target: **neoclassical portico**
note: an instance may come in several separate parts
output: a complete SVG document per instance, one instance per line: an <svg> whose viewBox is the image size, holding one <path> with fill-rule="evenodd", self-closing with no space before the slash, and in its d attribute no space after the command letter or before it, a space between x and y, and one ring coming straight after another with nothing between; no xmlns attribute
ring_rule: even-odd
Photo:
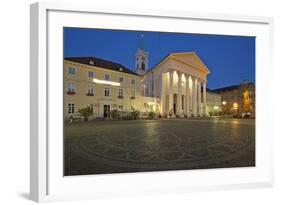
<svg viewBox="0 0 281 205"><path fill-rule="evenodd" d="M161 105L161 114L173 117L190 117L207 116L206 109L207 104L206 101L206 91L207 75L210 73L208 69L200 59L194 52L187 52L183 53L174 53L170 54L166 57L148 73L144 81L147 83L152 80L152 96L160 97Z"/></svg>
<svg viewBox="0 0 281 205"><path fill-rule="evenodd" d="M169 97L168 106L164 106L168 102L165 102L165 97L161 98L163 108L162 112L168 114L172 116L184 117L185 114L187 117L194 116L194 117L201 116L207 116L206 109L207 104L206 101L206 80L193 76L188 73L184 73L181 71L176 70L171 68L168 73L169 83L168 88L168 92L163 91L163 96L168 95ZM168 110L164 108L169 107ZM175 79L177 79L175 83Z"/></svg>

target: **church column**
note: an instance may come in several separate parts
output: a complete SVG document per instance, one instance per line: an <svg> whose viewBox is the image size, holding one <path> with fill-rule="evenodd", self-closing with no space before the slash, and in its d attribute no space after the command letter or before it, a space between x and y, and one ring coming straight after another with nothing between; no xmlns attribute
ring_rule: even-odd
<svg viewBox="0 0 281 205"><path fill-rule="evenodd" d="M193 103L192 101L192 113L193 117L197 117L197 79L194 77L192 77L192 93L193 91L192 95L193 94L192 99Z"/></svg>
<svg viewBox="0 0 281 205"><path fill-rule="evenodd" d="M203 83L203 115L206 116L207 116L207 111L206 110L207 106L206 97L206 80L204 80Z"/></svg>
<svg viewBox="0 0 281 205"><path fill-rule="evenodd" d="M201 99L201 80L198 79L197 82L198 80L198 114L201 118L202 114Z"/></svg>
<svg viewBox="0 0 281 205"><path fill-rule="evenodd" d="M165 112L165 95L166 97L165 90L165 82L164 73L162 73L161 78L161 84L162 82L161 89L161 114L162 116Z"/></svg>
<svg viewBox="0 0 281 205"><path fill-rule="evenodd" d="M186 96L185 101L186 113L187 117L190 117L190 104L189 100L190 102L190 96L188 95L190 95L189 80L189 75L187 74L185 74L186 82Z"/></svg>
<svg viewBox="0 0 281 205"><path fill-rule="evenodd" d="M174 115L173 102L173 94L174 96L173 87L173 75L174 71L172 69L170 70L169 71L169 107L168 114L172 113L172 117Z"/></svg>
<svg viewBox="0 0 281 205"><path fill-rule="evenodd" d="M182 117L182 73L179 71L177 71L178 79L178 87L177 102L177 115L179 115L179 117Z"/></svg>

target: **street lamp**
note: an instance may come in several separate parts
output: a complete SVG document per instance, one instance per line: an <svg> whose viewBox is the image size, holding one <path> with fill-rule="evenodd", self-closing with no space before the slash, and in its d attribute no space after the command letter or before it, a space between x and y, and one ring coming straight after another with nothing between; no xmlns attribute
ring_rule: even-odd
<svg viewBox="0 0 281 205"><path fill-rule="evenodd" d="M226 101L222 101L222 110L224 116L226 113Z"/></svg>
<svg viewBox="0 0 281 205"><path fill-rule="evenodd" d="M239 113L238 106L239 108L238 103L234 102L236 103L233 103L233 109L234 109L236 114L238 115Z"/></svg>

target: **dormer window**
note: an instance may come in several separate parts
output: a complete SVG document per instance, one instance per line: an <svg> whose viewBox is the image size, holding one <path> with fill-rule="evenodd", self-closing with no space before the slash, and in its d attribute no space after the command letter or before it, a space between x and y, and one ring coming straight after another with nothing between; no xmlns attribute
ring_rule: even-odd
<svg viewBox="0 0 281 205"><path fill-rule="evenodd" d="M122 73L123 70L122 66L121 68L120 66L119 71L121 71Z"/></svg>
<svg viewBox="0 0 281 205"><path fill-rule="evenodd" d="M90 65L94 65L94 61L90 60L89 63Z"/></svg>

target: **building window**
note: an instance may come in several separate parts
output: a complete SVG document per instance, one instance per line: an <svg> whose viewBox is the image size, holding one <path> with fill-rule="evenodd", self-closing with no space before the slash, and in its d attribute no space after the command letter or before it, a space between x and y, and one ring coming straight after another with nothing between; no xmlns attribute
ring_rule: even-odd
<svg viewBox="0 0 281 205"><path fill-rule="evenodd" d="M75 87L74 83L69 83L68 85L68 89L67 94L68 94L70 95L75 94Z"/></svg>
<svg viewBox="0 0 281 205"><path fill-rule="evenodd" d="M94 91L93 84L90 84L88 85L87 96L94 96Z"/></svg>
<svg viewBox="0 0 281 205"><path fill-rule="evenodd" d="M123 77L119 77L119 81L120 83L124 81Z"/></svg>
<svg viewBox="0 0 281 205"><path fill-rule="evenodd" d="M135 90L131 90L131 99L135 99Z"/></svg>
<svg viewBox="0 0 281 205"><path fill-rule="evenodd" d="M72 67L69 67L68 71L69 75L75 75L76 71L76 69Z"/></svg>
<svg viewBox="0 0 281 205"><path fill-rule="evenodd" d="M132 79L131 82L132 85L136 84L135 83L135 79Z"/></svg>
<svg viewBox="0 0 281 205"><path fill-rule="evenodd" d="M118 108L119 110L123 110L123 105L119 105Z"/></svg>
<svg viewBox="0 0 281 205"><path fill-rule="evenodd" d="M134 107L132 105L131 107L131 111L134 111Z"/></svg>
<svg viewBox="0 0 281 205"><path fill-rule="evenodd" d="M123 89L121 88L119 88L118 93L118 98L123 98Z"/></svg>
<svg viewBox="0 0 281 205"><path fill-rule="evenodd" d="M89 71L88 73L88 77L91 78L95 77L94 76L94 72L93 71Z"/></svg>
<svg viewBox="0 0 281 205"><path fill-rule="evenodd" d="M68 113L71 114L75 112L75 104L68 104Z"/></svg>
<svg viewBox="0 0 281 205"><path fill-rule="evenodd" d="M104 92L104 96L109 96L110 95L109 91L110 92L109 88L107 87L105 87Z"/></svg>
<svg viewBox="0 0 281 205"><path fill-rule="evenodd" d="M105 74L105 80L110 80L110 78L109 74Z"/></svg>

